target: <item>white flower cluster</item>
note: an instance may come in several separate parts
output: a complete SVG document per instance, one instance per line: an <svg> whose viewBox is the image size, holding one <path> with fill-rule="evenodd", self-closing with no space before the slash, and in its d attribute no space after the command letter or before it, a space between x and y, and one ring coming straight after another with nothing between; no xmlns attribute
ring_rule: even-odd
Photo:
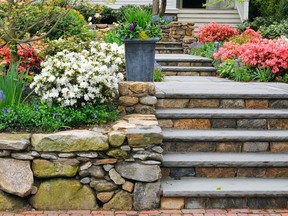
<svg viewBox="0 0 288 216"><path fill-rule="evenodd" d="M54 56L48 57L42 64L42 70L40 74L35 76L33 81L29 87L34 88L36 93L41 96L42 100L50 104L59 104L63 107L84 105L87 103L103 103L108 101L116 95L118 88L118 82L123 79L123 74L119 72L122 68L124 64L124 47L113 44L94 42L90 42L90 50L83 50L81 53L73 52L66 50L59 52Z"/></svg>

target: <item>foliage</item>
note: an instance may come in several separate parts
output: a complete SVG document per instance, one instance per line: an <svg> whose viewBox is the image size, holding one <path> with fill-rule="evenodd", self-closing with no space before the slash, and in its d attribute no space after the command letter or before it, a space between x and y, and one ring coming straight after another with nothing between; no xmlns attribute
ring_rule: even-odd
<svg viewBox="0 0 288 216"><path fill-rule="evenodd" d="M280 21L282 22L275 22L270 25L269 26L260 28L261 34L262 32L263 37L273 39L278 38L282 35L284 35L288 36L288 19L284 20Z"/></svg>
<svg viewBox="0 0 288 216"><path fill-rule="evenodd" d="M101 14L103 11L105 6L97 4L92 4L88 2L81 2L75 6L74 9L80 12L84 17L86 21L93 23L97 23L98 21L97 17L96 19L97 14Z"/></svg>
<svg viewBox="0 0 288 216"><path fill-rule="evenodd" d="M152 15L151 11L146 10L140 7L130 7L123 11L124 15L124 23L121 24L118 28L118 33L120 38L123 39L131 39L138 38L144 40L150 38L161 37L162 33L162 25L166 24L169 22L169 18L161 18L158 16L152 16Z"/></svg>
<svg viewBox="0 0 288 216"><path fill-rule="evenodd" d="M22 96L24 91L27 84L26 80L27 78L27 73L18 74L18 65L11 65L8 70L9 71L5 72L0 71L0 74L3 73L0 77L0 101L1 99L0 108L2 108L7 106L11 107L14 106L18 106L23 104L27 98L26 97L23 101Z"/></svg>
<svg viewBox="0 0 288 216"><path fill-rule="evenodd" d="M117 43L119 46L123 44L122 40L119 37L116 30L114 29L110 30L108 32L104 33L104 38L105 42L110 43Z"/></svg>
<svg viewBox="0 0 288 216"><path fill-rule="evenodd" d="M20 61L20 63L18 69L19 72L27 71L28 70L30 74L33 73L39 73L40 69L40 65L42 61L42 59L39 54L40 50L44 49L43 48L43 44L42 41L36 41L38 42L33 42L25 44L21 44L18 46L18 50L17 54L18 54ZM8 68L10 64L10 50L8 46L7 45L1 48L0 49L0 56L4 57L5 63L3 60L3 64Z"/></svg>
<svg viewBox="0 0 288 216"><path fill-rule="evenodd" d="M86 105L80 108L75 108L67 107L63 108L58 106L49 106L43 103L40 103L35 105L30 105L26 104L22 106L14 107L7 106L0 111L0 131L13 131L17 130L34 131L40 131L49 132L66 129L83 127L84 126L91 126L97 124L101 124L106 123L110 121L114 121L118 119L119 113L117 109L114 104L100 105Z"/></svg>
<svg viewBox="0 0 288 216"><path fill-rule="evenodd" d="M213 23L208 24L204 26L199 27L198 35L199 37L199 42L203 43L204 42L209 42L222 41L226 40L231 37L238 34L237 30L234 28L228 25L223 25L212 22Z"/></svg>
<svg viewBox="0 0 288 216"><path fill-rule="evenodd" d="M101 18L100 22L103 23L111 24L120 22L122 19L122 15L119 10L116 10L108 7L104 7L104 8L101 14Z"/></svg>
<svg viewBox="0 0 288 216"><path fill-rule="evenodd" d="M277 11L276 12L275 16L276 20L280 21L283 20L288 19L288 1L286 0L279 0L279 6Z"/></svg>
<svg viewBox="0 0 288 216"><path fill-rule="evenodd" d="M214 58L213 54L218 51L218 49L222 46L222 42L210 42L206 43L194 42L190 45L191 49L191 53L194 55L198 55L214 59Z"/></svg>
<svg viewBox="0 0 288 216"><path fill-rule="evenodd" d="M252 76L253 80L257 80L261 82L274 81L276 77L276 75L272 73L271 72L271 68L269 67L267 68L256 68L253 72L251 76Z"/></svg>
<svg viewBox="0 0 288 216"><path fill-rule="evenodd" d="M33 89L34 87L36 93L41 96L41 99L49 104L58 104L63 107L74 106L83 106L88 103L91 104L96 102L103 103L111 100L117 92L118 86L118 81L123 79L123 75L120 73L116 73L122 68L124 61L124 49L116 44L110 44L95 42L90 42L90 50L82 50L82 53L65 50L58 52L55 56L49 57L42 63L42 70L41 74L35 76L33 83L29 86Z"/></svg>
<svg viewBox="0 0 288 216"><path fill-rule="evenodd" d="M160 82L164 80L164 74L163 74L161 65L155 61L154 66L154 82Z"/></svg>

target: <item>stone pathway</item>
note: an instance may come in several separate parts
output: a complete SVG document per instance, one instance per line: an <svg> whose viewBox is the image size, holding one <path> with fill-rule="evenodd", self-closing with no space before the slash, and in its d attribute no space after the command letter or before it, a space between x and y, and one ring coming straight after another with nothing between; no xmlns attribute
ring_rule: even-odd
<svg viewBox="0 0 288 216"><path fill-rule="evenodd" d="M225 210L215 209L183 209L181 210L155 210L136 212L138 211L103 211L99 210L95 211L85 210L80 210L58 211L39 211L13 212L0 212L0 216L153 216L212 216L253 216L251 215L260 216L288 216L288 209L272 209L266 210L236 209L229 209Z"/></svg>

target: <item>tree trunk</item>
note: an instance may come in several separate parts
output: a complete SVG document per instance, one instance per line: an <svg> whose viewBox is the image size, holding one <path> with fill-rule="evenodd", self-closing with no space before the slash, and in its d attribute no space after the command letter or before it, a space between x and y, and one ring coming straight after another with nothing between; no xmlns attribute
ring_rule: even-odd
<svg viewBox="0 0 288 216"><path fill-rule="evenodd" d="M159 13L159 0L153 0L152 9L152 14L154 15L158 15Z"/></svg>
<svg viewBox="0 0 288 216"><path fill-rule="evenodd" d="M162 0L161 2L161 6L159 14L160 16L164 16L166 9L167 4L167 0Z"/></svg>
<svg viewBox="0 0 288 216"><path fill-rule="evenodd" d="M10 65L15 64L19 63L18 62L17 46L17 43L13 42L12 41L9 45L10 55Z"/></svg>

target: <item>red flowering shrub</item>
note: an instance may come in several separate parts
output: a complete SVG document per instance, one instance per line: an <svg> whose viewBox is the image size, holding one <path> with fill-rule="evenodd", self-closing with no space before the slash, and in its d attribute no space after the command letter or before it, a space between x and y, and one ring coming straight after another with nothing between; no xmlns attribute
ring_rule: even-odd
<svg viewBox="0 0 288 216"><path fill-rule="evenodd" d="M255 67L264 68L272 68L272 73L277 73L282 71L288 68L288 42L283 38L279 39L275 39L273 40L263 39L256 43L246 43L241 46L241 51L239 57L245 64Z"/></svg>
<svg viewBox="0 0 288 216"><path fill-rule="evenodd" d="M18 72L26 71L28 68L31 72L35 71L40 70L40 65L43 59L38 55L39 50L44 47L42 41L26 44L22 44L18 46L18 54L20 62L18 70L20 71ZM0 55L4 58L6 66L9 66L10 62L10 53L9 48L7 45L0 49Z"/></svg>
<svg viewBox="0 0 288 216"><path fill-rule="evenodd" d="M206 42L210 42L223 41L235 35L238 35L238 31L234 28L228 25L223 25L213 22L209 24L201 27L200 26L198 33L199 38L199 42L203 43Z"/></svg>

